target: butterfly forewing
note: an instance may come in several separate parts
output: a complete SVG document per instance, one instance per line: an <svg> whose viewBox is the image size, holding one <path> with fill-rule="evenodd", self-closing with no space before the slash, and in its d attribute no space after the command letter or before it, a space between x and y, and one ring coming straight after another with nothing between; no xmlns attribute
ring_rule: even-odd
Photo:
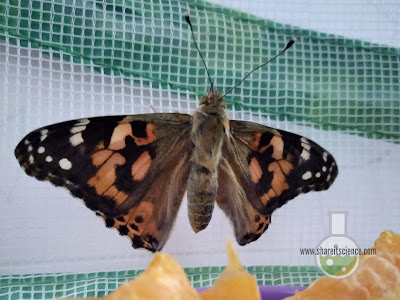
<svg viewBox="0 0 400 300"><path fill-rule="evenodd" d="M250 200L258 211L264 215L268 216L277 208L281 206L301 193L306 193L312 190L325 190L329 188L338 174L336 162L331 154L313 141L295 134L250 122L230 121L236 148L236 156L240 157L242 172L247 175L247 182L243 183L247 188Z"/></svg>
<svg viewBox="0 0 400 300"><path fill-rule="evenodd" d="M41 180L47 180L58 186L65 187L75 196L83 199L87 206L105 219L107 227L116 227L122 235L128 235L132 240L134 247L144 247L153 251L160 249L166 241L185 191L190 161L190 116L181 114L149 114L149 115L101 117L64 122L36 130L27 135L16 147L15 154L20 164L27 174Z"/></svg>

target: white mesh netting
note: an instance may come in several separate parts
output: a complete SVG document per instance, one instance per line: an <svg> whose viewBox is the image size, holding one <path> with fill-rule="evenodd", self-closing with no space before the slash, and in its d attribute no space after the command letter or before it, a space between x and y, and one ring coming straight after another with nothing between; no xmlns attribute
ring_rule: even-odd
<svg viewBox="0 0 400 300"><path fill-rule="evenodd" d="M316 246L329 232L329 211L348 211L348 234L363 248L369 247L383 230L390 229L399 232L400 194L399 176L400 154L399 26L398 21L399 4L380 1L367 4L356 1L337 3L334 10L328 6L286 2L267 6L263 1L229 2L229 8L215 7L201 1L114 1L16 1L0 1L0 96L1 102L0 157L0 272L3 276L1 298L11 294L12 274L27 274L53 272L89 272L140 269L147 267L152 255L142 250L133 250L129 240L106 228L102 221L66 191L28 177L20 168L13 154L16 143L30 131L49 124L76 118L115 114L136 114L152 112L151 105L159 112L192 113L197 106L198 100L208 87L205 71L193 46L189 29L182 16L185 10L190 11L196 37L217 87L221 91L225 91L254 67L274 55L295 35L298 39L296 44L283 56L249 78L242 86L226 97L232 119L249 120L305 135L330 151L339 164L339 176L329 191L301 195L274 213L272 224L259 240L238 250L244 265L314 265L314 256L300 256L299 248ZM209 228L196 235L190 229L184 199L176 224L164 251L171 253L185 267L220 266L225 264L225 237L233 238L231 226L220 210L216 208ZM284 284L297 284L291 278L288 282ZM263 18L289 24L274 23ZM300 29L291 25L312 29ZM333 34L345 35L348 39Z"/></svg>

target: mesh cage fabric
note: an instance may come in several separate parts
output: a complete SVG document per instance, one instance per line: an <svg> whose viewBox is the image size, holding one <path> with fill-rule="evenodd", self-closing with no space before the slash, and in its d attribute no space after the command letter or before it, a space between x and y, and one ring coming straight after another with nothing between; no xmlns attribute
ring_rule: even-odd
<svg viewBox="0 0 400 300"><path fill-rule="evenodd" d="M242 261L256 277L260 284L307 285L321 275L314 266L314 257L300 255L300 248L314 248L329 232L329 211L348 211L348 234L363 248L368 248L383 230L389 229L399 232L400 190L398 171L400 164L400 49L279 23L229 8L201 1L60 1L0 0L0 217L0 299L41 298L72 296L103 295L147 266L153 255L143 251L132 250L129 240L106 228L101 220L65 191L27 177L19 167L13 153L15 146L28 132L45 125L77 118L107 115L151 113L153 108L159 112L194 113L199 99L209 88L206 72L194 47L189 29L183 18L183 11L190 11L194 32L216 86L220 92L226 91L250 71L279 52L293 36L298 38L294 46L275 61L258 71L226 97L231 119L253 121L306 136L330 151L339 163L339 176L329 191L301 195L275 212L271 226L258 241L238 250ZM164 250L172 254L187 271L192 282L197 286L209 285L216 277L225 261L225 237L233 238L231 226L221 211L216 208L210 226L196 236L190 228L184 199L173 231ZM319 13L311 8L311 13L301 12L310 18Z"/></svg>

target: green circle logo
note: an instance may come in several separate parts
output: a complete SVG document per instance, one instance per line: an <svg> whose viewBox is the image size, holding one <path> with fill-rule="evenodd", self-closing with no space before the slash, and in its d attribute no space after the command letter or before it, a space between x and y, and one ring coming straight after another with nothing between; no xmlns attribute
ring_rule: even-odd
<svg viewBox="0 0 400 300"><path fill-rule="evenodd" d="M321 242L317 249L318 253L316 256L316 262L318 266L325 275L335 279L343 279L353 274L359 265L359 258L358 254L359 249L355 243L349 238L345 236L331 236Z"/></svg>

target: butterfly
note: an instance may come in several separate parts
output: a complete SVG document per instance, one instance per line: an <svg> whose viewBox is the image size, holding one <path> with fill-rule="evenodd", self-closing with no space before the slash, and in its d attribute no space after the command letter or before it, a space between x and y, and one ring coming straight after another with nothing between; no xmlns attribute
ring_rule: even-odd
<svg viewBox="0 0 400 300"><path fill-rule="evenodd" d="M332 155L316 143L302 136L250 122L229 120L226 101L211 84L209 91L200 100L200 105L193 115L174 113L156 113L150 114L98 117L68 121L37 129L22 139L15 149L15 156L25 172L39 180L49 181L56 186L67 188L73 196L83 199L87 207L103 218L107 227L116 228L120 234L130 237L133 248L143 248L153 251L161 250L168 238L184 195L187 190L189 223L194 231L198 232L206 228L211 219L215 203L223 210L232 223L237 243L244 245L256 240L268 229L273 211L280 207L301 193L328 189L338 175L338 168Z"/></svg>

